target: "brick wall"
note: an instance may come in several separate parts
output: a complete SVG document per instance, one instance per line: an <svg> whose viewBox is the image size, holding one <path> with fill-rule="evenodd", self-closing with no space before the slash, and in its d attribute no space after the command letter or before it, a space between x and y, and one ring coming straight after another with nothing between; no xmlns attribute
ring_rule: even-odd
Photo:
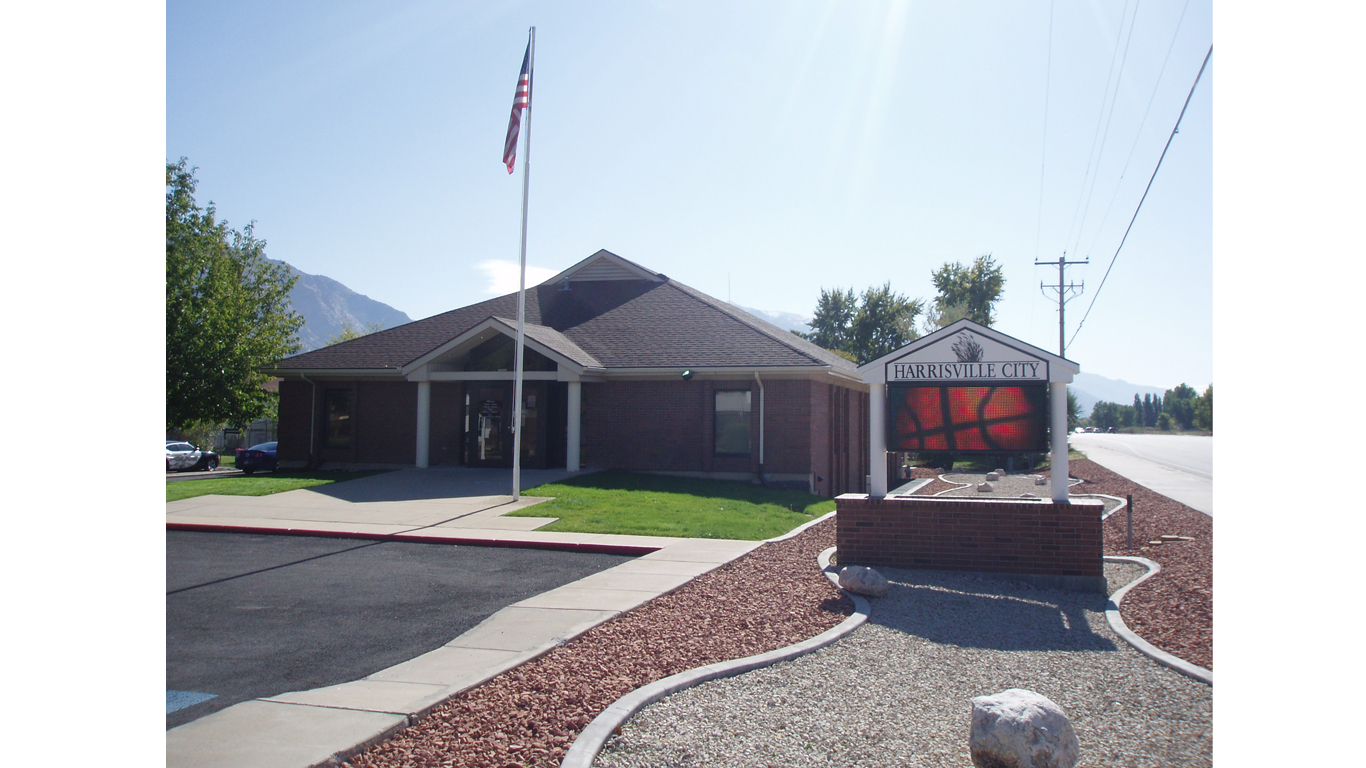
<svg viewBox="0 0 1366 768"><path fill-rule="evenodd" d="M701 381L614 381L583 384L583 404L582 431L586 463L596 467L649 471L705 471L703 464L704 421L709 435L710 424L705 406L707 389Z"/></svg>
<svg viewBox="0 0 1366 768"><path fill-rule="evenodd" d="M284 380L279 385L280 398L277 440L277 457L279 461L298 462L305 462L309 459L310 437L310 408L312 401L313 384L304 381Z"/></svg>
<svg viewBox="0 0 1366 768"><path fill-rule="evenodd" d="M870 498L864 495L847 494L837 497L837 545L840 564L1084 578L1103 577L1102 503L1095 499L1074 500L1069 504L1058 504L1048 500L983 500L930 497L918 498Z"/></svg>
<svg viewBox="0 0 1366 768"><path fill-rule="evenodd" d="M414 464L416 460L416 436L417 384L412 382L359 381L356 385L356 399L352 412L355 423L353 435L354 461L364 463Z"/></svg>

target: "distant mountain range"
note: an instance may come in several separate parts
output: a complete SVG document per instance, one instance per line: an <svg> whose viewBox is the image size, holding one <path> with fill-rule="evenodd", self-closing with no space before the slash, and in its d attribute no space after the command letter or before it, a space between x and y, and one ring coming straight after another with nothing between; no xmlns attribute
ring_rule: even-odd
<svg viewBox="0 0 1366 768"><path fill-rule="evenodd" d="M1160 398L1167 390L1159 387L1132 384L1126 381L1111 379L1095 374L1082 372L1076 375L1070 387L1078 400L1083 418L1089 417L1095 404L1102 401L1112 402L1121 405L1132 405L1135 393L1141 398L1145 394L1151 394Z"/></svg>
<svg viewBox="0 0 1366 768"><path fill-rule="evenodd" d="M796 330L804 333L809 332L808 318L795 313L779 311L762 310L738 305L732 305L744 311L754 315L786 330Z"/></svg>
<svg viewBox="0 0 1366 768"><path fill-rule="evenodd" d="M375 322L387 329L410 322L411 318L406 313L354 291L337 281L325 276L305 273L283 261L269 260L273 263L286 265L299 278L290 294L293 309L304 317L305 323L299 332L302 353L325 346L328 340L338 335L347 323L360 332Z"/></svg>

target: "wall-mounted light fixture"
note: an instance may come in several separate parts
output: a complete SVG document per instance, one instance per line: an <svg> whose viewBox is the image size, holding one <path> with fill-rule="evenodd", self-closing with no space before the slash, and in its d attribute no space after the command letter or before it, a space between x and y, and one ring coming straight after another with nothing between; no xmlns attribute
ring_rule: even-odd
<svg viewBox="0 0 1366 768"><path fill-rule="evenodd" d="M692 379L695 373L690 369L685 369L681 375L683 380L687 381Z"/></svg>

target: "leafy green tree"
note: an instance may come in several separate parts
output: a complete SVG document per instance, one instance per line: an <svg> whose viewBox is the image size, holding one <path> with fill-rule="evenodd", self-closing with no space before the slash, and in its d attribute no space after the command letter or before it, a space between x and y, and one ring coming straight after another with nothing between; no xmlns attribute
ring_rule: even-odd
<svg viewBox="0 0 1366 768"><path fill-rule="evenodd" d="M1093 426L1103 429L1116 428L1120 427L1120 407L1115 403L1107 401L1100 401L1094 405L1090 418Z"/></svg>
<svg viewBox="0 0 1366 768"><path fill-rule="evenodd" d="M1073 431L1081 422L1081 406L1077 397L1072 389L1068 386L1067 391L1067 407L1068 411L1067 422L1067 428L1069 432Z"/></svg>
<svg viewBox="0 0 1366 768"><path fill-rule="evenodd" d="M1005 281L1002 267L996 264L990 253L977 258L968 267L959 262L947 263L932 273L932 280L938 293L934 301L931 316L939 328L964 317L989 327L994 321L994 307L1001 297Z"/></svg>
<svg viewBox="0 0 1366 768"><path fill-rule="evenodd" d="M342 325L337 335L328 338L324 346L331 346L366 336L384 329L384 324L380 322L367 323L362 329L358 329L347 319Z"/></svg>
<svg viewBox="0 0 1366 768"><path fill-rule="evenodd" d="M845 350L850 346L854 318L858 311L858 301L852 288L845 290L836 289L832 290L822 289L818 303L812 319L809 324L810 333L793 332L798 335L826 349L834 351Z"/></svg>
<svg viewBox="0 0 1366 768"><path fill-rule="evenodd" d="M1202 395L1193 401L1193 424L1197 429L1212 431L1213 414L1212 396L1212 384L1210 384Z"/></svg>
<svg viewBox="0 0 1366 768"><path fill-rule="evenodd" d="M1175 388L1167 390L1163 395L1162 404L1162 411L1169 414L1172 420L1178 425L1180 429L1187 430L1192 428L1194 419L1194 406L1193 402L1197 396L1196 390L1183 382Z"/></svg>
<svg viewBox="0 0 1366 768"><path fill-rule="evenodd" d="M265 242L255 238L250 223L239 233L217 218L213 203L202 209L194 201L195 170L183 159L166 165L166 428L179 430L201 422L242 425L269 412L271 397L261 386L270 378L261 370L300 348L297 333L304 319L292 311L288 293L296 281L287 266L270 264L264 257Z"/></svg>
<svg viewBox="0 0 1366 768"><path fill-rule="evenodd" d="M810 325L811 332L796 334L856 362L862 364L893 351L918 338L915 323L925 304L919 299L911 299L892 291L889 282L880 287L870 287L857 299L852 289L828 291L824 289Z"/></svg>

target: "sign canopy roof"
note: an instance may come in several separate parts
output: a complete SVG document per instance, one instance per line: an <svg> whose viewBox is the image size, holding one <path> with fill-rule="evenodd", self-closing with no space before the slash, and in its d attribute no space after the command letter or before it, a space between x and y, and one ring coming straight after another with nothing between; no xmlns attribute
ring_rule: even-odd
<svg viewBox="0 0 1366 768"><path fill-rule="evenodd" d="M864 382L870 384L931 384L1070 383L1081 367L1076 363L967 319L955 322L860 367L858 373Z"/></svg>

